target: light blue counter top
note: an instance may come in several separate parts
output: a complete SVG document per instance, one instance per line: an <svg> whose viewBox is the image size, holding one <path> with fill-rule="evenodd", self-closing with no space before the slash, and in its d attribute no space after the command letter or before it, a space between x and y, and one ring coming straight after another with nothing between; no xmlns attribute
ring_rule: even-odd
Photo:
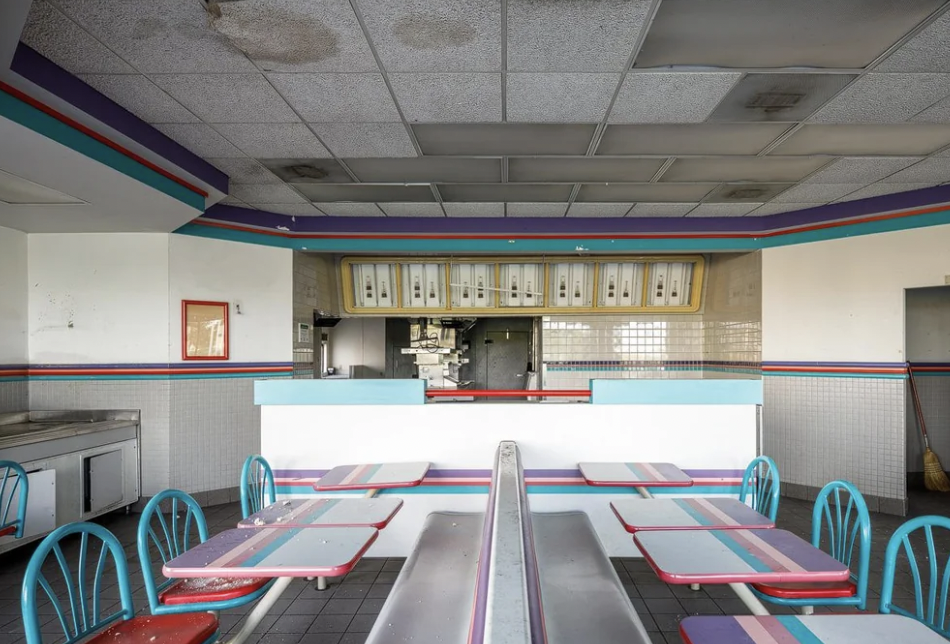
<svg viewBox="0 0 950 644"><path fill-rule="evenodd" d="M300 379L296 380L275 379L255 381L254 402L259 405L425 405L425 381L417 379L386 380L382 379Z"/></svg>
<svg viewBox="0 0 950 644"><path fill-rule="evenodd" d="M758 379L604 379L591 381L591 403L596 405L611 404L646 405L681 405L685 404L716 405L733 405L762 404L763 398L762 380Z"/></svg>

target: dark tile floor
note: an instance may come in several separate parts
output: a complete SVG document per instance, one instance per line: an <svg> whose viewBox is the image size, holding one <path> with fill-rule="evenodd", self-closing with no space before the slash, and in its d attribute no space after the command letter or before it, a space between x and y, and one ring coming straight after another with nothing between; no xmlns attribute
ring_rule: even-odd
<svg viewBox="0 0 950 644"><path fill-rule="evenodd" d="M261 624L258 642L262 644L360 644L365 640L401 568L402 559L367 559L361 561L353 572L339 580L332 580L328 590L318 592L314 582L295 581ZM641 559L616 559L615 566L654 643L681 643L677 630L679 621L690 614L742 614L748 611L727 586L707 586L698 591L662 583ZM32 549L31 545L0 557L0 644L18 644L24 641L19 602L20 582ZM142 612L147 604L134 550L137 515L116 514L101 518L101 522L121 540L132 557L130 564L136 607ZM888 537L904 520L898 517L876 514L872 518L873 536L870 610L876 610L884 551ZM811 503L782 498L778 526L810 538ZM911 516L950 513L950 499L936 494L918 493L911 497ZM241 516L238 503L205 509L211 533L234 527ZM226 611L221 617L222 634L234 629L246 611ZM943 538L938 541L940 561L945 561L950 551L950 539ZM899 577L897 597L909 597L907 573ZM772 607L773 612L790 612L779 607Z"/></svg>

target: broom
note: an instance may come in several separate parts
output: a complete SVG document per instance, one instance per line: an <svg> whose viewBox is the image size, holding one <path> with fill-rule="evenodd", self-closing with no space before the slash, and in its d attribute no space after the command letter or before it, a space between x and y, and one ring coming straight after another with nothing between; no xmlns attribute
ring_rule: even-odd
<svg viewBox="0 0 950 644"><path fill-rule="evenodd" d="M921 432L925 449L923 457L924 469L924 482L926 489L933 491L950 492L950 482L937 456L930 448L929 442L914 375L910 364L908 361L907 370L919 427Z"/></svg>

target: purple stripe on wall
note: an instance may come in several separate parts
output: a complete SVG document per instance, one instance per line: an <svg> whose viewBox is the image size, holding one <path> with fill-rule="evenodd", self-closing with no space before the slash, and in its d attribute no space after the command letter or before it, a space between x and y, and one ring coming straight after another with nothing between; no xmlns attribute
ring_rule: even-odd
<svg viewBox="0 0 950 644"><path fill-rule="evenodd" d="M453 478L489 478L493 471L489 469L430 469L426 475L426 479ZM572 478L583 479L578 469L525 469L525 478ZM711 469L683 469L685 473L692 477L701 478L741 478L745 470L737 470L725 469L721 470ZM329 470L317 469L301 469L274 469L274 475L279 478L317 478L325 475Z"/></svg>
<svg viewBox="0 0 950 644"><path fill-rule="evenodd" d="M28 369L68 369L72 370L93 369L167 369L171 368L178 369L243 368L274 367L293 367L293 362L225 362L205 361L201 363L126 363L120 364L116 363L98 364L39 364L27 365Z"/></svg>

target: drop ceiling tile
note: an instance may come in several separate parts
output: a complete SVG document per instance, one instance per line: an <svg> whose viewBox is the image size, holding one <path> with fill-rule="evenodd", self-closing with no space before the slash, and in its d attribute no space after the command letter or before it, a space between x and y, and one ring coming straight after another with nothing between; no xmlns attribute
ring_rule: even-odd
<svg viewBox="0 0 950 644"><path fill-rule="evenodd" d="M627 75L610 115L610 123L696 123L705 121L742 75L738 73L725 72L709 73L681 72L633 72Z"/></svg>
<svg viewBox="0 0 950 644"><path fill-rule="evenodd" d="M284 204L282 203L254 203L253 207L260 210L280 214L291 216L323 216L323 213L311 204L307 203Z"/></svg>
<svg viewBox="0 0 950 644"><path fill-rule="evenodd" d="M542 217L557 218L564 217L568 204L566 203L533 203L511 202L507 204L507 217Z"/></svg>
<svg viewBox="0 0 950 644"><path fill-rule="evenodd" d="M946 98L936 103L913 117L909 120L913 122L932 123L946 123L950 122L950 98Z"/></svg>
<svg viewBox="0 0 950 644"><path fill-rule="evenodd" d="M225 205L231 205L243 207L252 208L249 206L242 201L237 199L230 195L227 195L217 203Z"/></svg>
<svg viewBox="0 0 950 644"><path fill-rule="evenodd" d="M565 2L551 2L544 0L509 0L507 7L508 67L510 71L576 71L585 72L608 71L622 71L639 36L651 4L648 0L572 0Z"/></svg>
<svg viewBox="0 0 950 644"><path fill-rule="evenodd" d="M106 74L118 73L125 74L134 74L135 70L91 35L44 0L33 0L20 40L59 66L74 74L83 73Z"/></svg>
<svg viewBox="0 0 950 644"><path fill-rule="evenodd" d="M865 185L877 181L921 160L921 157L847 157L836 161L808 177L804 182L809 184L816 183L835 184L858 183Z"/></svg>
<svg viewBox="0 0 950 644"><path fill-rule="evenodd" d="M843 184L821 183L804 183L793 187L774 198L774 202L785 203L818 203L823 204L833 202L867 185L866 183L849 183Z"/></svg>
<svg viewBox="0 0 950 644"><path fill-rule="evenodd" d="M950 182L950 158L944 157L936 157L923 160L892 175L882 180L886 183L931 183L935 185Z"/></svg>
<svg viewBox="0 0 950 644"><path fill-rule="evenodd" d="M814 155L819 154L853 156L903 156L926 155L950 144L950 125L938 124L916 124L869 125L838 125L806 124L771 152L776 155Z"/></svg>
<svg viewBox="0 0 950 644"><path fill-rule="evenodd" d="M434 196L429 185L410 185L348 184L295 184L296 189L305 196L315 202L357 202L362 203L375 202L435 202ZM319 209L325 209L318 204Z"/></svg>
<svg viewBox="0 0 950 644"><path fill-rule="evenodd" d="M544 184L440 184L438 187L444 201L449 202L542 202L546 203L561 202L566 203L572 191L572 185Z"/></svg>
<svg viewBox="0 0 950 644"><path fill-rule="evenodd" d="M287 123L300 121L293 111L261 74L189 74L175 75L155 74L150 77L160 87L204 121L211 123Z"/></svg>
<svg viewBox="0 0 950 644"><path fill-rule="evenodd" d="M362 182L419 182L430 183L435 182L458 183L496 183L501 181L501 160L486 158L453 158L420 157L403 159L346 159L345 162Z"/></svg>
<svg viewBox="0 0 950 644"><path fill-rule="evenodd" d="M245 157L244 153L236 147L210 126L202 123L195 124L155 124L154 127L197 155L206 158L224 158Z"/></svg>
<svg viewBox="0 0 950 644"><path fill-rule="evenodd" d="M198 118L144 76L136 74L123 74L93 75L85 74L77 76L84 82L146 122L151 123L181 123L198 122Z"/></svg>
<svg viewBox="0 0 950 644"><path fill-rule="evenodd" d="M214 126L220 133L242 150L249 156L260 159L265 158L324 158L330 155L304 123L296 124L222 124Z"/></svg>
<svg viewBox="0 0 950 644"><path fill-rule="evenodd" d="M610 181L631 182L649 182L664 163L664 159L613 158L603 157L511 157L509 161L508 178L509 182L606 182Z"/></svg>
<svg viewBox="0 0 950 644"><path fill-rule="evenodd" d="M641 202L634 205L627 215L629 217L683 217L700 204L695 202L685 203L657 203Z"/></svg>
<svg viewBox="0 0 950 644"><path fill-rule="evenodd" d="M442 207L439 203L382 203L378 205L389 217L445 217Z"/></svg>
<svg viewBox="0 0 950 644"><path fill-rule="evenodd" d="M850 194L839 200L843 202L869 198L933 187L934 183L886 183L880 182L865 187Z"/></svg>
<svg viewBox="0 0 950 644"><path fill-rule="evenodd" d="M766 216L809 209L821 206L826 204L820 203L784 203L772 202L763 205L749 214L752 216Z"/></svg>
<svg viewBox="0 0 950 644"><path fill-rule="evenodd" d="M950 72L950 58L946 55L950 47L950 13L945 13L922 30L908 42L899 48L875 68L875 72Z"/></svg>
<svg viewBox="0 0 950 644"><path fill-rule="evenodd" d="M415 123L457 123L502 121L501 85L503 77L496 73L394 73L389 76L396 97L407 121Z"/></svg>
<svg viewBox="0 0 950 644"><path fill-rule="evenodd" d="M239 50L209 25L210 17L201 2L183 2L179 0L155 0L148 2L115 2L111 0L57 0L57 6L106 45L142 73L194 73L257 72L252 62Z"/></svg>
<svg viewBox="0 0 950 644"><path fill-rule="evenodd" d="M699 201L718 185L714 183L694 184L651 184L647 183L633 184L616 184L586 184L582 186L576 199L577 202L685 202Z"/></svg>
<svg viewBox="0 0 950 644"><path fill-rule="evenodd" d="M830 161L827 157L732 157L710 157L677 159L664 173L660 178L660 182L697 182L744 181L785 182L799 181Z"/></svg>
<svg viewBox="0 0 950 644"><path fill-rule="evenodd" d="M211 27L224 38L244 52L265 71L310 71L350 72L379 71L350 3L345 0L256 0L252 2L218 2L210 18Z"/></svg>
<svg viewBox="0 0 950 644"><path fill-rule="evenodd" d="M595 218L615 218L624 217L634 204L621 202L619 203L574 203L570 207L566 216L570 217Z"/></svg>
<svg viewBox="0 0 950 644"><path fill-rule="evenodd" d="M382 217L386 215L373 203L326 203L316 202L313 204L325 214L330 216L347 217Z"/></svg>
<svg viewBox="0 0 950 644"><path fill-rule="evenodd" d="M631 154L672 156L683 155L756 155L792 126L779 123L722 124L700 124L608 125L597 150L596 155L620 155Z"/></svg>
<svg viewBox="0 0 950 644"><path fill-rule="evenodd" d="M745 203L766 202L771 200L794 184L762 183L736 183L732 184L724 183L708 195L705 201L712 203Z"/></svg>
<svg viewBox="0 0 950 644"><path fill-rule="evenodd" d="M264 203L279 204L287 204L302 203L307 202L301 195L286 184L231 184L229 193L250 204Z"/></svg>
<svg viewBox="0 0 950 644"><path fill-rule="evenodd" d="M748 121L801 121L809 116L858 76L851 74L807 73L802 74L782 73L769 74L763 73L751 73L743 77L731 90L710 116L709 121L743 122Z"/></svg>
<svg viewBox="0 0 950 644"><path fill-rule="evenodd" d="M324 73L320 74L302 73L293 74L271 73L266 75L278 91L301 116L307 122L359 123L364 122L396 122L401 119L381 74L375 73Z"/></svg>
<svg viewBox="0 0 950 644"><path fill-rule="evenodd" d="M741 217L747 215L763 204L761 203L700 203L685 216L690 217Z"/></svg>
<svg viewBox="0 0 950 644"><path fill-rule="evenodd" d="M282 181L292 184L309 183L350 183L354 181L339 162L328 158L275 158L271 159L261 159L260 162Z"/></svg>
<svg viewBox="0 0 950 644"><path fill-rule="evenodd" d="M616 74L513 73L507 75L507 121L515 122L589 123L602 121L604 117L620 76Z"/></svg>
<svg viewBox="0 0 950 644"><path fill-rule="evenodd" d="M247 158L209 158L207 160L229 176L231 183L252 184L280 184L282 180L255 160Z"/></svg>
<svg viewBox="0 0 950 644"><path fill-rule="evenodd" d="M493 203L489 202L462 203L458 202L444 202L443 206L448 217L465 217L469 218L484 217L505 217L505 204L498 202Z"/></svg>
<svg viewBox="0 0 950 644"><path fill-rule="evenodd" d="M903 4L892 0L844 0L831 3L826 0L799 0L791 3L778 0L721 0L717 2L697 2L693 0L663 0L635 63L636 67L691 66L758 68L814 67L821 68L864 68L942 4L942 0L923 0Z"/></svg>
<svg viewBox="0 0 950 644"><path fill-rule="evenodd" d="M313 123L311 128L336 157L368 157L416 157L417 154L404 124L397 123Z"/></svg>
<svg viewBox="0 0 950 644"><path fill-rule="evenodd" d="M458 124L454 125L414 125L413 130L425 155L586 155L596 125L512 124Z"/></svg>
<svg viewBox="0 0 950 644"><path fill-rule="evenodd" d="M881 74L871 73L859 79L811 117L810 121L820 123L897 123L904 122L950 94L950 74Z"/></svg>
<svg viewBox="0 0 950 644"><path fill-rule="evenodd" d="M424 0L407 0L396 2L385 0L360 0L359 3L367 29L385 68L391 72L499 71L501 67L501 4L496 0L445 0L435 3Z"/></svg>

